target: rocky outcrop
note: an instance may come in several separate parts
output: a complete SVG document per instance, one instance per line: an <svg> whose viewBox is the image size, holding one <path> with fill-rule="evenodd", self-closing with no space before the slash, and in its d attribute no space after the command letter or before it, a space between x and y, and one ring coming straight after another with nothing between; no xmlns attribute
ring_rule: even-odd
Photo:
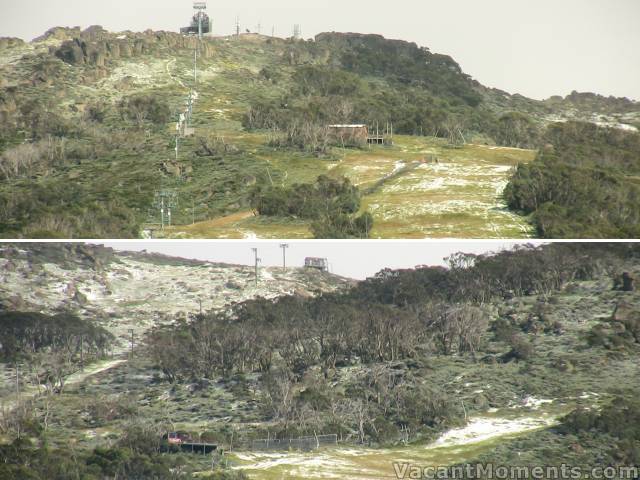
<svg viewBox="0 0 640 480"><path fill-rule="evenodd" d="M24 45L24 41L18 38L8 37L4 37L0 38L0 51L18 46Z"/></svg>
<svg viewBox="0 0 640 480"><path fill-rule="evenodd" d="M59 60L53 59L50 57L46 56L34 65L32 74L30 80L32 85L44 84L49 85L53 84L54 81L61 79L62 71L62 64Z"/></svg>
<svg viewBox="0 0 640 480"><path fill-rule="evenodd" d="M165 174L177 177L190 177L193 172L193 168L191 165L185 164L178 162L172 161L162 162L161 171Z"/></svg>
<svg viewBox="0 0 640 480"><path fill-rule="evenodd" d="M57 40L67 40L78 36L82 33L80 27L75 27L71 28L65 27L55 27L50 29L43 35L34 39L34 42L39 42L48 40L52 39Z"/></svg>
<svg viewBox="0 0 640 480"><path fill-rule="evenodd" d="M178 34L167 32L147 32L140 34L127 34L116 36L107 32L97 25L86 30L71 40L67 40L58 47L52 47L50 52L67 63L73 65L90 65L98 67L103 67L111 60L149 55L154 55L164 48L175 50L194 49L198 46L201 57L210 58L214 52L214 46L209 42L205 41L201 42L195 37L186 37Z"/></svg>
<svg viewBox="0 0 640 480"><path fill-rule="evenodd" d="M109 76L109 72L107 68L101 67L96 67L86 71L81 77L81 81L85 84L91 84L96 82Z"/></svg>
<svg viewBox="0 0 640 480"><path fill-rule="evenodd" d="M637 304L626 301L620 301L616 306L611 319L610 325L615 328L617 327L618 334L623 334L627 332L632 335L636 342L640 343L640 312Z"/></svg>
<svg viewBox="0 0 640 480"><path fill-rule="evenodd" d="M80 45L79 40L75 40L66 42L58 49L52 52L57 57L67 63L75 65L79 64L84 63L84 53Z"/></svg>
<svg viewBox="0 0 640 480"><path fill-rule="evenodd" d="M101 40L109 38L110 33L101 26L99 25L94 25L85 29L81 34L81 38L85 40L92 41Z"/></svg>
<svg viewBox="0 0 640 480"><path fill-rule="evenodd" d="M59 48L55 50L55 55L66 63L74 65L87 64L104 67L108 52L106 46L106 42L88 42L77 37L76 39L64 42Z"/></svg>

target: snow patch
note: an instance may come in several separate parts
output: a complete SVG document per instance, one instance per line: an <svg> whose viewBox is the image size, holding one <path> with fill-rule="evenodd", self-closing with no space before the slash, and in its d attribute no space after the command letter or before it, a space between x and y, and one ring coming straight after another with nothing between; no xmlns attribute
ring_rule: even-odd
<svg viewBox="0 0 640 480"><path fill-rule="evenodd" d="M558 421L552 418L543 418L527 417L515 419L485 418L480 417L470 421L466 427L450 430L444 434L427 448L440 447L449 447L472 444L490 440L494 438L517 434L544 428L554 425Z"/></svg>
<svg viewBox="0 0 640 480"><path fill-rule="evenodd" d="M522 406L535 410L539 409L542 405L547 404L551 404L555 400L549 399L539 399L532 396L527 396L523 401Z"/></svg>

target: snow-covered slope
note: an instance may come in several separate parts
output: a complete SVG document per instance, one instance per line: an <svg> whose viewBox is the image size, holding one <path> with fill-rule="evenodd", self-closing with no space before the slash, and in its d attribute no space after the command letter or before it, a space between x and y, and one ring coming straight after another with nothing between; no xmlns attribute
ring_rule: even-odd
<svg viewBox="0 0 640 480"><path fill-rule="evenodd" d="M251 267L193 261L148 254L120 252L97 246L61 244L0 244L0 309L52 313L63 310L73 311L82 317L95 319L121 339L119 350L126 348L130 328L138 336L158 322L166 322L191 313L223 308L227 305L257 297L272 298L288 294L314 295L320 292L328 292L351 285L350 280L323 272L299 268L291 268L284 272L279 268L261 268L259 281L256 287L254 271Z"/></svg>

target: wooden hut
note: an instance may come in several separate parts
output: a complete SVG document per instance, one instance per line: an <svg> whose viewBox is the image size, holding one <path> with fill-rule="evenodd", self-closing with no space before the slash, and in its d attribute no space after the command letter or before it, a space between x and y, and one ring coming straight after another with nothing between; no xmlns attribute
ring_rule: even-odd
<svg viewBox="0 0 640 480"><path fill-rule="evenodd" d="M369 137L369 131L367 125L359 124L340 124L336 125L329 125L328 128L333 141L337 144L344 146L357 146L366 145Z"/></svg>

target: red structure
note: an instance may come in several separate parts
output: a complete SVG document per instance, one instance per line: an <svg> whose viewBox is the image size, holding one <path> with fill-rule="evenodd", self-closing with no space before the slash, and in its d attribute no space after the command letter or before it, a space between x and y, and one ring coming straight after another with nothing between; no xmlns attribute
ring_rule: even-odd
<svg viewBox="0 0 640 480"><path fill-rule="evenodd" d="M218 450L218 446L215 444L199 442L195 442L189 434L178 432L169 432L162 437L167 441L169 446L177 447L181 450L188 453L208 454Z"/></svg>
<svg viewBox="0 0 640 480"><path fill-rule="evenodd" d="M178 433L174 432L172 432L167 434L167 440L169 444L174 445L180 445L184 443L185 441L189 441L190 440L186 435L182 435Z"/></svg>

